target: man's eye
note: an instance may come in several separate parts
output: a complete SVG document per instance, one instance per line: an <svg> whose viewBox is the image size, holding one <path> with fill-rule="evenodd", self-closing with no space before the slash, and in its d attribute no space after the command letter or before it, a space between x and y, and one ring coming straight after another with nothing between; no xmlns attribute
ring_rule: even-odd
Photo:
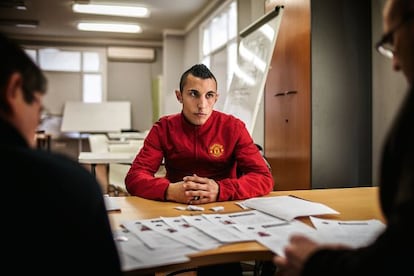
<svg viewBox="0 0 414 276"><path fill-rule="evenodd" d="M214 93L208 93L206 96L208 99L213 98L214 98Z"/></svg>
<svg viewBox="0 0 414 276"><path fill-rule="evenodd" d="M197 92L193 91L192 91L189 93L191 97L196 97L197 96Z"/></svg>

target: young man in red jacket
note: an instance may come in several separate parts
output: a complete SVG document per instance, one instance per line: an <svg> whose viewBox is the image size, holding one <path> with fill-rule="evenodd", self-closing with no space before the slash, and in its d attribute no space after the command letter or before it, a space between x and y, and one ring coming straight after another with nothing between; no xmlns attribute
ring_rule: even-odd
<svg viewBox="0 0 414 276"><path fill-rule="evenodd" d="M236 117L214 110L214 106L218 99L217 84L216 79L209 69L203 64L196 64L182 74L180 81L180 89L175 92L178 100L182 105L182 112L177 114L162 117L154 124L145 140L144 145L136 157L125 179L125 184L130 194L149 199L184 203L201 204L218 201L236 200L265 195L273 190L274 182L270 171L243 122ZM165 177L154 177L164 159L166 173Z"/></svg>
<svg viewBox="0 0 414 276"><path fill-rule="evenodd" d="M203 64L196 64L182 74L180 81L180 90L176 90L176 97L182 105L182 112L177 114L162 117L155 123L145 140L144 145L136 157L125 179L125 184L130 194L153 200L171 201L189 204L201 204L218 201L236 200L265 195L273 190L274 182L270 170L242 121L233 116L213 110L214 106L218 99L217 84L216 79L209 69ZM198 268L197 275L213 275L219 273L230 275L242 275L240 263L225 264ZM166 173L165 177L154 177L164 159Z"/></svg>

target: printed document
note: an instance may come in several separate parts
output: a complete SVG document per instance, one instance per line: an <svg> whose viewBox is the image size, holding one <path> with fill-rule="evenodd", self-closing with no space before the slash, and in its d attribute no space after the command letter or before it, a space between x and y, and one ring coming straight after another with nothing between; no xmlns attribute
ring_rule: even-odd
<svg viewBox="0 0 414 276"><path fill-rule="evenodd" d="M319 241L318 233L315 229L300 221L296 220L291 221L277 222L258 225L237 225L236 227L241 231L247 234L263 245L268 248L277 255L284 256L284 250L285 246L289 243L290 236L295 233L298 234L302 234L312 238Z"/></svg>
<svg viewBox="0 0 414 276"><path fill-rule="evenodd" d="M182 245L174 248L174 250L166 250L163 248L152 249L147 246L131 232L125 229L114 232L114 237L119 254L121 263L121 267L123 271L127 271L137 269L147 268L156 266L173 264L186 262L190 259L186 255L198 252L189 247Z"/></svg>
<svg viewBox="0 0 414 276"><path fill-rule="evenodd" d="M310 217L311 221L316 228L321 237L323 237L322 243L341 243L356 248L368 245L374 241L385 229L386 225L377 219L363 220L354 220L350 221L340 220L322 219L314 217Z"/></svg>
<svg viewBox="0 0 414 276"><path fill-rule="evenodd" d="M258 210L276 217L287 221L291 221L295 218L303 216L319 215L328 214L340 214L337 211L323 204L302 199L298 198L294 196L276 196L272 197L267 197L253 198L243 201L243 205L250 208Z"/></svg>

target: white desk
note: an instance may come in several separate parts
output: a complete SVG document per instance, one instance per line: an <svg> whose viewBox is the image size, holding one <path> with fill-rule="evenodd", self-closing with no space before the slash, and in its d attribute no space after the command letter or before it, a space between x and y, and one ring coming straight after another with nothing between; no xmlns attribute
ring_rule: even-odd
<svg viewBox="0 0 414 276"><path fill-rule="evenodd" d="M107 134L110 139L118 139L127 140L131 139L133 140L137 139L138 140L145 139L146 135L147 137L148 132L110 132Z"/></svg>
<svg viewBox="0 0 414 276"><path fill-rule="evenodd" d="M135 157L136 153L113 152L80 152L78 159L78 162L82 164L91 164L91 171L94 176L96 175L95 168L97 164L108 164L112 163L125 164L132 164Z"/></svg>
<svg viewBox="0 0 414 276"><path fill-rule="evenodd" d="M107 142L110 146L111 144L118 145L116 144L123 145L127 145L131 143L129 141L119 140L108 140Z"/></svg>

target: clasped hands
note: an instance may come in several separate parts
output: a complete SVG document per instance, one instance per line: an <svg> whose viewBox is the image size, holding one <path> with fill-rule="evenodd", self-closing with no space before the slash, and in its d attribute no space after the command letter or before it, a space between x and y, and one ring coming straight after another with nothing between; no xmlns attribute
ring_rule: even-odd
<svg viewBox="0 0 414 276"><path fill-rule="evenodd" d="M191 176L185 176L182 181L170 184L167 190L166 199L170 201L173 201L186 204L191 204L195 205L199 204L203 204L217 201L218 191L219 193L219 188L218 184L215 180L203 177L198 176L195 174Z"/></svg>

